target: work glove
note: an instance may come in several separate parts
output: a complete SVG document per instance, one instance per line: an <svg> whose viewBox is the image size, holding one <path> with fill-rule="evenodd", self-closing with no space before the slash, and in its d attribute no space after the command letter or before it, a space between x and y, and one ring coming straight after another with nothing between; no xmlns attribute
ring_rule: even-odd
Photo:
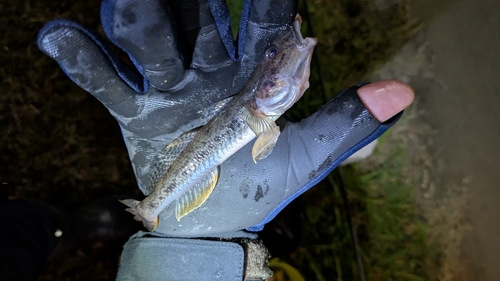
<svg viewBox="0 0 500 281"><path fill-rule="evenodd" d="M238 37L234 43L229 23L229 13L224 0L204 1L104 0L101 9L102 25L109 40L125 52L135 67L131 67L120 60L103 39L74 22L58 20L47 23L38 34L38 45L41 50L59 63L64 72L77 84L102 102L119 123L137 180L138 186L145 195L149 194L148 185L158 152L184 132L203 125L211 115L224 101L242 88L267 47L282 30L296 17L296 1L244 1ZM353 87L326 104L311 116L297 123L287 122L281 124L282 132L272 153L266 158L254 164L251 156L252 142L237 152L220 166L220 176L214 191L203 205L177 222L174 203L169 206L161 213L158 226L154 233L142 232L131 238L125 247L118 279L133 280L133 276L143 276L143 280L210 280L222 275L221 280L241 280L250 276L246 274L247 247L244 241L257 238L251 232L259 231L291 201L316 184L350 155L378 137L394 123L397 117L382 125L365 108L356 93L357 87ZM216 238L244 240L220 242Z"/></svg>

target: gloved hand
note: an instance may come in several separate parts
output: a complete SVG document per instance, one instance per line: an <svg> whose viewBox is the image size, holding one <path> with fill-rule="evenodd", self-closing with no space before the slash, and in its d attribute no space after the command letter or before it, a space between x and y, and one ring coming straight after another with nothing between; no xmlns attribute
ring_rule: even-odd
<svg viewBox="0 0 500 281"><path fill-rule="evenodd" d="M139 187L146 194L154 157L162 148L184 132L204 124L219 102L236 93L244 84L268 45L295 17L297 4L292 1L244 1L238 41L234 44L229 25L229 14L223 0L203 1L198 5L196 1L163 1L104 0L101 11L102 24L109 39L127 53L137 69L132 69L118 59L102 39L75 23L61 20L49 22L39 33L38 44L41 50L54 59L74 82L100 100L117 120L122 130ZM320 181L335 167L350 155L379 136L393 124L400 115L383 124L371 115L356 93L357 87L353 87L321 108L313 115L298 123L286 123L272 154L255 164L250 156L251 143L230 157L221 167L219 181L212 194L203 205L179 221L174 216L174 206L167 207L160 216L160 223L155 231L171 237L244 237L244 233L229 234L243 229L258 231L292 200ZM156 255L162 255L161 242L172 252L178 253L180 240L150 240L142 235L129 243L128 256L124 254L129 264L139 264L137 271L144 270L146 263L141 255L158 262ZM219 245L211 245L217 253L221 253ZM178 276L192 273L175 271ZM154 243L154 247L142 247L148 243ZM233 266L225 259L225 267Z"/></svg>

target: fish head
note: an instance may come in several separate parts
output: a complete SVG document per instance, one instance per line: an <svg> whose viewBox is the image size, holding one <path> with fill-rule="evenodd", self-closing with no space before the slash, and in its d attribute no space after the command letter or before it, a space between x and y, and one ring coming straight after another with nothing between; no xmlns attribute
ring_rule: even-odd
<svg viewBox="0 0 500 281"><path fill-rule="evenodd" d="M255 105L258 112L267 116L279 116L287 110L296 102L300 99L304 92L309 86L310 64L314 48L317 43L317 38L303 38L300 31L301 20L298 14L293 23L282 32L265 51L265 56L262 62L262 70L256 91L255 98Z"/></svg>

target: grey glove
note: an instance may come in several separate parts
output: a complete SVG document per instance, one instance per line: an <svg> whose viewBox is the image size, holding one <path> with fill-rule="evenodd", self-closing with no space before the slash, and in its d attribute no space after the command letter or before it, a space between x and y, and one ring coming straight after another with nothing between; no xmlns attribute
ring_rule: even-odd
<svg viewBox="0 0 500 281"><path fill-rule="evenodd" d="M108 108L121 127L140 189L146 194L154 157L163 147L184 132L204 124L218 102L236 93L244 84L268 45L295 18L296 6L293 1L245 1L237 43L233 42L229 24L229 14L223 0L194 3L190 1L162 1L104 0L101 12L103 27L109 39L128 54L136 69L132 69L118 59L101 38L75 23L61 20L48 23L39 33L38 43L41 50L56 60L72 80L97 98ZM168 248L173 258L179 255L189 259L190 248L198 250L206 246L208 255L217 256L221 248L210 241L176 239L173 247L170 239L144 237L150 235L161 235L173 237L249 237L246 233L229 234L244 229L257 232L291 201L324 178L330 171L350 155L379 136L393 124L397 118L393 118L386 124L381 124L363 107L354 87L321 108L312 116L298 123L287 123L271 155L255 164L250 156L251 143L236 153L221 166L219 181L212 194L203 205L178 222L175 218L173 206L167 207L160 216L160 221L156 231L163 234L139 234L126 246L123 258L121 278L129 279L152 263L163 268L170 266L171 278L182 276L179 280L192 280L207 275L209 280L219 272L211 267L203 269L199 268L193 277L179 271L179 263L159 258ZM163 274L157 276L172 281ZM124 263L131 267L123 270Z"/></svg>

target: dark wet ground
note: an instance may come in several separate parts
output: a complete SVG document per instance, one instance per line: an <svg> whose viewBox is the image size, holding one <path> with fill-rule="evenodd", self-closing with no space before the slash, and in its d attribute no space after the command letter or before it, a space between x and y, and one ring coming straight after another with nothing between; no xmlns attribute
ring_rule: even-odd
<svg viewBox="0 0 500 281"><path fill-rule="evenodd" d="M500 7L499 1L483 0L474 1L460 0L453 3L426 27L423 34L434 63L432 71L434 83L426 83L417 79L413 84L418 94L423 96L426 111L425 120L436 129L437 133L434 137L435 143L431 153L436 168L435 172L446 179L447 184L453 182L460 184L465 179L469 192L468 205L465 213L467 221L473 229L465 235L464 259L472 263L474 270L468 280L500 280L500 265L499 261L500 245L500 182L500 112L498 108L500 101Z"/></svg>
<svg viewBox="0 0 500 281"><path fill-rule="evenodd" d="M458 207L464 210L450 209L448 213L463 212L464 218L460 223L470 229L455 237L453 225L449 226L445 239L459 239L455 243L463 244L458 252L460 262L452 264L462 275L455 277L461 280L500 280L500 265L498 256L500 252L500 183L500 112L498 108L500 101L500 2L491 0L479 0L475 1L461 0L451 1L412 1L413 14L424 22L424 26L417 38L406 45L402 52L394 57L385 75L391 75L407 81L416 91L420 121L431 126L432 130L420 135L426 139L428 158L424 160L431 169L436 192L446 196L456 196L447 192L457 187L463 187L467 190L464 194L467 204ZM411 128L417 132L423 128Z"/></svg>

